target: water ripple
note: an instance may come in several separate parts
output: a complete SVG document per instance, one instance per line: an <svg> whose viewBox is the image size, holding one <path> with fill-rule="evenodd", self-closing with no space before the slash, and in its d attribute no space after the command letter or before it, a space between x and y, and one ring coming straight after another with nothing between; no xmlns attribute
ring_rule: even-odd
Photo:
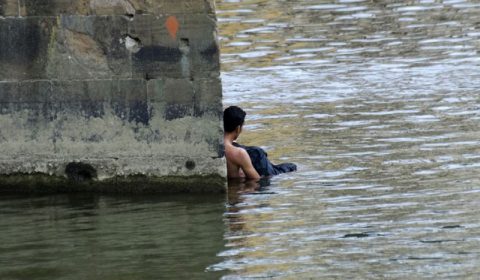
<svg viewBox="0 0 480 280"><path fill-rule="evenodd" d="M360 0L312 1L247 0L243 1L217 1L221 10L232 12L219 14L222 38L224 101L226 105L239 105L247 109L247 127L239 142L266 147L273 162L292 161L299 164L299 172L274 178L262 192L276 194L256 196L233 192L231 208L235 210L234 220L226 216L227 240L234 235L235 243L223 254L224 260L211 268L228 271L227 279L274 277L290 279L346 278L365 279L452 279L474 279L480 272L478 266L480 239L480 227L475 209L480 198L479 155L480 101L478 94L480 73L479 36L480 6L473 1L364 1ZM252 9L250 13L234 12L241 7ZM241 19L241 25L228 21L229 17ZM269 52L264 55L249 57L251 52ZM263 19L252 22L248 19Z"/></svg>

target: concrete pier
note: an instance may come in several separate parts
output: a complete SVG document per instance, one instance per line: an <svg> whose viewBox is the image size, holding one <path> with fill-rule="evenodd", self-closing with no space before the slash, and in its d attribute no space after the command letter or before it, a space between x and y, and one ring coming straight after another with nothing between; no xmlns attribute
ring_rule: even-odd
<svg viewBox="0 0 480 280"><path fill-rule="evenodd" d="M191 191L216 192L225 190L226 174L223 154L222 109L222 93L219 66L219 48L217 42L214 0L0 0L0 191L75 191L142 192L146 191L165 192Z"/></svg>

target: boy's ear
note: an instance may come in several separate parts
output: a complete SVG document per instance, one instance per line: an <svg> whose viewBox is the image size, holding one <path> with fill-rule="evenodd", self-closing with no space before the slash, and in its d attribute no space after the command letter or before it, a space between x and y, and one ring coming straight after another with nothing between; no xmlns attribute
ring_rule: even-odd
<svg viewBox="0 0 480 280"><path fill-rule="evenodd" d="M240 125L238 126L237 126L236 130L237 134L240 134L242 130L242 126Z"/></svg>

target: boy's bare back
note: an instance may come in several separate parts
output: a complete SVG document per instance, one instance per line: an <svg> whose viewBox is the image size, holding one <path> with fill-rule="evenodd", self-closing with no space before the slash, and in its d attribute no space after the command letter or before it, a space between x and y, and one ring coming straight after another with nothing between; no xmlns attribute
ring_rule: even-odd
<svg viewBox="0 0 480 280"><path fill-rule="evenodd" d="M240 178L244 177L254 179L259 179L260 176L253 166L249 155L246 150L234 146L233 144L242 131L244 120L246 113L240 108L235 106L231 106L224 111L224 135L225 155L227 162L227 174L229 178Z"/></svg>
<svg viewBox="0 0 480 280"><path fill-rule="evenodd" d="M248 154L244 149L236 147L228 143L225 148L225 153L227 161L227 174L229 178L241 178L245 177L250 178L261 178L256 171L253 166L250 158Z"/></svg>

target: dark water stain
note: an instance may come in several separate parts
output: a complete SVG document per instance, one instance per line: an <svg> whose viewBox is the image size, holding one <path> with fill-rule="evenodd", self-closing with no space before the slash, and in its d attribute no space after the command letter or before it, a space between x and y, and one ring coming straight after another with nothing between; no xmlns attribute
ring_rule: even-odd
<svg viewBox="0 0 480 280"><path fill-rule="evenodd" d="M25 0L21 2L23 2L27 15L51 15L52 11L56 11L56 6L55 1L47 0Z"/></svg>
<svg viewBox="0 0 480 280"><path fill-rule="evenodd" d="M0 61L10 63L27 65L31 65L38 56L40 52L41 42L41 36L40 27L36 22L21 20L7 20L0 22L0 32L2 39L0 42Z"/></svg>
<svg viewBox="0 0 480 280"><path fill-rule="evenodd" d="M130 101L129 112L129 121L132 122L140 123L146 125L148 125L151 117L149 111L148 105L146 101L132 101L131 103Z"/></svg>
<svg viewBox="0 0 480 280"><path fill-rule="evenodd" d="M217 45L215 44L211 44L211 45L202 51L201 52L202 57L210 63L214 63L217 58L219 53L219 49Z"/></svg>
<svg viewBox="0 0 480 280"><path fill-rule="evenodd" d="M100 102L92 100L86 100L81 102L80 107L81 105L81 110L86 118L99 118L103 116L104 116L105 112L104 107L102 102Z"/></svg>
<svg viewBox="0 0 480 280"><path fill-rule="evenodd" d="M97 178L97 171L92 165L84 163L78 162L72 162L67 165L65 169L65 173L69 179L75 182L81 182L90 181Z"/></svg>
<svg viewBox="0 0 480 280"><path fill-rule="evenodd" d="M144 125L148 125L150 121L151 115L151 111L148 106L147 102L143 100L136 100L138 101L120 102L114 102L112 105L115 115L121 119L126 121L144 124Z"/></svg>
<svg viewBox="0 0 480 280"><path fill-rule="evenodd" d="M135 60L142 62L146 62L148 63L153 61L156 62L163 62L174 63L179 62L182 56L182 51L177 48L173 48L161 46L145 46L140 49L134 56Z"/></svg>
<svg viewBox="0 0 480 280"><path fill-rule="evenodd" d="M191 109L190 106L180 104L176 104L172 103L173 104L168 104L165 111L165 119L170 121L171 120L182 118L189 115L191 113Z"/></svg>

